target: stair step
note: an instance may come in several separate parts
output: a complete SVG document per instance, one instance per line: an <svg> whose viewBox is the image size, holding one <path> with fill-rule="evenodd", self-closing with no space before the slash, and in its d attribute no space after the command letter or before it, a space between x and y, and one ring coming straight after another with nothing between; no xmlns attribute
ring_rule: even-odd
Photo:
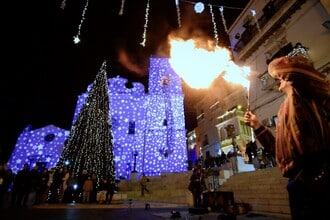
<svg viewBox="0 0 330 220"><path fill-rule="evenodd" d="M278 168L274 167L255 171L242 172L234 175L228 170L220 170L219 181L220 185L218 191L229 191L234 193L234 198L235 202L243 202L250 205L253 213L267 213L267 215L279 215L283 219L289 219L290 215L288 196L286 189L287 179L282 176ZM148 188L151 192L142 197L141 195L140 186L138 181L121 181L119 187L120 192L127 194L127 199L138 200L148 202L165 202L192 206L192 196L189 190L187 189L192 171L177 173L165 173L160 176L149 178Z"/></svg>

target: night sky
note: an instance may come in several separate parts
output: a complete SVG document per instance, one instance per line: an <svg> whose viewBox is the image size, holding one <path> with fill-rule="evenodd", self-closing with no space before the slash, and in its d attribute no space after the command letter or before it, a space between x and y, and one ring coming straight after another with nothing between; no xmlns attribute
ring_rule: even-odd
<svg viewBox="0 0 330 220"><path fill-rule="evenodd" d="M0 160L5 163L9 157L19 135L26 126L31 125L33 129L43 127L52 124L64 129L70 130L72 120L78 95L86 91L87 85L92 83L103 61L107 60L108 70L108 77L120 75L132 81L139 81L147 86L149 60L150 56L167 56L169 51L166 37L173 31L183 33L184 37L198 36L213 37L213 27L207 5L205 11L199 15L194 12L192 1L180 1L182 28L178 28L175 0L150 0L149 19L147 32L146 47L141 46L147 0L125 0L125 6L123 16L118 16L121 0L90 0L81 29L80 44L73 44L73 38L77 33L86 1L76 0L67 0L64 10L60 8L62 0L37 0L31 1L21 0L11 2L8 7L3 7L3 12L7 11L7 16L3 21L3 55L5 60L1 76L0 99L1 103L0 142ZM206 91L194 90L184 85L185 101L186 126L188 130L196 126L195 113L193 106L194 101ZM237 8L243 8L249 0L209 0L203 2L218 6L238 7L235 9L225 8L224 13L228 28L240 12ZM228 36L224 33L219 11L214 8L221 46L229 46Z"/></svg>

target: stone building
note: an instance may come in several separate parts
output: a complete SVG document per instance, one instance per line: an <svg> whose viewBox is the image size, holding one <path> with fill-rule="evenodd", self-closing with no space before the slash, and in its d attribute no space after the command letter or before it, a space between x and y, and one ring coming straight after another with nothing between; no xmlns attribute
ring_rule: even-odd
<svg viewBox="0 0 330 220"><path fill-rule="evenodd" d="M251 110L258 115L263 124L273 129L275 127L277 111L284 98L282 93L277 91L277 82L271 78L267 71L267 65L274 58L279 56L301 54L310 58L318 70L329 77L330 65L330 7L328 1L310 0L272 0L270 1L250 1L239 16L228 30L232 51L235 63L240 66L247 66L251 67L249 95L243 88L230 88L223 86L223 82L215 83L206 97L199 101L195 107L197 113L198 127L200 135L196 139L201 141L201 155L217 156L221 150L227 152L232 149L233 136L243 152L244 146L250 140L254 141L253 132L243 122L243 115L248 105Z"/></svg>
<svg viewBox="0 0 330 220"><path fill-rule="evenodd" d="M188 167L187 158L186 135L183 104L184 97L182 90L181 80L177 74L171 68L167 58L163 58L151 57L150 61L148 91L147 93L143 84L138 82L134 82L128 85L128 80L119 76L108 79L108 94L110 98L110 112L112 128L112 132L114 140L114 151L116 171L116 177L120 179L131 179L131 172L140 174L143 172L149 176L158 176L162 173L167 172L177 172L186 171ZM53 126L46 126L46 127L34 130L32 128L23 131L18 140L8 165L16 171L22 167L24 163L28 163L31 167L37 162L43 163L48 168L56 165L69 132ZM87 97L92 85L89 85L86 92L79 95L73 119L73 125L80 111Z"/></svg>

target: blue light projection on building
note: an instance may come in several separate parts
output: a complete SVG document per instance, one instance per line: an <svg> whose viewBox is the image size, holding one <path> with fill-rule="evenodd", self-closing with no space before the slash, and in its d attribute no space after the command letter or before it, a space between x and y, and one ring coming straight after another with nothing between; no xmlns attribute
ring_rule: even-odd
<svg viewBox="0 0 330 220"><path fill-rule="evenodd" d="M148 93L144 93L144 87L141 83L133 82L133 88L126 88L127 79L118 76L113 78L108 79L109 86L110 108L114 141L114 149L116 172L117 178L121 178L130 179L131 172L135 171L139 173L143 172L150 176L155 175L159 175L163 172L177 172L186 171L188 166L187 161L187 156L184 115L183 102L183 95L181 81L178 75L174 72L166 58L150 58ZM74 116L73 122L75 121L92 85L89 85L87 92L79 96Z"/></svg>
<svg viewBox="0 0 330 220"><path fill-rule="evenodd" d="M127 79L118 76L113 78L109 78L108 82L110 102L110 111L114 141L114 149L116 172L116 177L121 178L130 179L131 172L145 173L150 176L157 176L165 172L179 172L188 170L183 100L184 96L182 90L181 80L171 67L167 58L150 58L148 93L146 93L143 84L136 82L132 82L133 88L126 88ZM31 168L37 162L42 163L48 168L55 166L61 154L65 141L69 135L69 131L64 130L51 125L37 130L27 129L19 136L13 153L8 163L8 167L13 168L14 173L23 167L23 163L29 163ZM77 104L73 119L73 124L78 116L79 112L83 105L92 85L89 85L86 93L81 94L78 98Z"/></svg>
<svg viewBox="0 0 330 220"><path fill-rule="evenodd" d="M38 129L32 130L31 126L27 126L20 135L17 140L15 147L7 164L7 168L11 168L15 174L22 169L24 164L27 163L31 169L35 164L39 163L39 166L48 168L56 166L56 164L61 154L65 141L69 135L69 131L59 128L53 125L49 125Z"/></svg>

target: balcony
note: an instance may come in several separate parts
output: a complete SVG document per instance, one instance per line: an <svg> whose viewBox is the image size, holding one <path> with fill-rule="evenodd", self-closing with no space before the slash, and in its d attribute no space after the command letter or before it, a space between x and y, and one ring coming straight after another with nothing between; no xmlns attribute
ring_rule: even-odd
<svg viewBox="0 0 330 220"><path fill-rule="evenodd" d="M258 48L260 46L275 32L281 27L283 23L291 17L300 7L300 6L306 2L306 0L297 0L293 1L281 0L275 0L265 5L262 11L263 12L257 20L258 21L259 29L256 23L252 23L251 19L247 21L244 25L245 30L240 36L238 42L234 45L233 49L237 54L240 60L244 61L254 53Z"/></svg>

